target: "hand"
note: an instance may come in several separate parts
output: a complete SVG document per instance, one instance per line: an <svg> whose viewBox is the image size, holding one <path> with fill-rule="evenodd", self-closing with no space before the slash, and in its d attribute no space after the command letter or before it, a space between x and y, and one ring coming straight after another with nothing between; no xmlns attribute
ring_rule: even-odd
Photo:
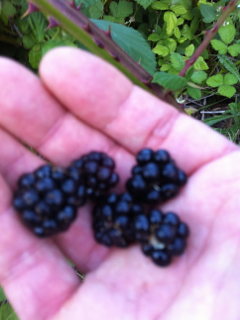
<svg viewBox="0 0 240 320"><path fill-rule="evenodd" d="M240 153L238 147L203 124L184 115L137 87L111 66L86 52L70 48L60 48L52 51L45 56L40 67L40 79L18 64L5 58L0 58L0 214L0 282L21 320L63 320L70 319L101 320L105 319L152 320L194 319L201 320L238 320L240 315L239 297L240 293L240 277L239 273L240 255L239 243L240 239ZM20 175L33 170L45 161L26 149L19 141L31 146L47 159L58 165L66 166L74 159L87 152L97 150L106 152L115 159L121 179L119 190L123 190L124 182L130 174L130 169L135 162L134 155L144 147L168 150L180 168L188 174L190 180L175 199L162 206L163 211L173 210L190 226L191 234L186 252L166 268L158 267L142 254L139 246L135 245L127 249L108 249L94 242L90 224L90 206L79 209L78 217L68 232L49 239L38 239L22 225L11 205L13 190ZM82 284L64 258L69 257L79 270L88 273Z"/></svg>

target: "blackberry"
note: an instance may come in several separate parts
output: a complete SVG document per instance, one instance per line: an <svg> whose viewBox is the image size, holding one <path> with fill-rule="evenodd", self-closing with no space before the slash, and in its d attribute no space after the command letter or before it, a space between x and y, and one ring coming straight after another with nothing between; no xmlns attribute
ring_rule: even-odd
<svg viewBox="0 0 240 320"><path fill-rule="evenodd" d="M71 165L68 169L73 172L77 175L78 173L82 178L86 186L87 192L88 197L93 200L97 200L100 197L108 192L112 188L117 185L119 180L119 176L114 171L115 167L115 163L113 159L105 154L105 153L93 151L91 153L84 155L79 159L73 161Z"/></svg>
<svg viewBox="0 0 240 320"><path fill-rule="evenodd" d="M162 266L166 266L170 264L173 256L178 256L182 254L185 250L186 246L186 240L189 234L189 230L187 225L183 222L181 222L179 218L175 213L170 212L163 214L160 210L154 209L147 215L141 213L136 215L134 219L134 232L136 241L141 244L142 251L146 256L151 257L155 264Z"/></svg>
<svg viewBox="0 0 240 320"><path fill-rule="evenodd" d="M71 223L75 220L77 213L77 208L85 204L86 200L86 188L80 176L77 177L73 175L71 171L58 167L53 167L49 165L43 165L32 173L28 173L21 176L18 181L18 187L14 195L13 203L14 207L20 214L23 222L29 228L39 237L47 237L68 229Z"/></svg>
<svg viewBox="0 0 240 320"><path fill-rule="evenodd" d="M174 161L170 157L169 153L164 150L160 150L154 151L150 149L142 149L137 155L137 165L132 170L132 177L127 181L126 186L127 190L133 197L136 201L151 204L161 203L172 198L178 194L180 187L184 185L187 181L187 177L185 173L177 167Z"/></svg>
<svg viewBox="0 0 240 320"><path fill-rule="evenodd" d="M133 224L135 215L143 213L143 210L141 206L137 204L135 204L130 194L126 193L118 195L116 193L112 193L104 197L105 198L97 205L96 205L93 211L93 222L92 224L95 238L97 242L104 245L108 247L114 246L123 248L127 247L132 244L135 240Z"/></svg>

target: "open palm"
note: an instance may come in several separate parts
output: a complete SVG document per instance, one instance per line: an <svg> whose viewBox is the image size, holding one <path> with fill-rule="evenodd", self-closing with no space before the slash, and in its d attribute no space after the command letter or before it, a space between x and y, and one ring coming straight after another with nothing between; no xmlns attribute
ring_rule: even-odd
<svg viewBox="0 0 240 320"><path fill-rule="evenodd" d="M205 126L178 111L137 87L111 66L88 53L75 49L64 48L55 50L46 55L40 66L40 79L18 64L5 58L0 59L0 261L0 282L21 320L62 319L105 320L158 320L189 319L200 320L217 319L238 320L240 316L240 277L239 273L240 257L239 243L240 239L240 155L239 148ZM180 168L188 174L189 181L176 198L162 206L163 211L173 210L190 226L191 233L185 254L177 259L167 268L158 267L142 254L139 246L135 245L127 249L108 249L94 242L90 224L90 205L80 209L77 219L67 233L45 240L35 238L21 223L11 205L13 189L19 176L36 168L45 161L23 147L19 140L31 146L47 159L58 165L66 166L74 159L87 152L97 150L106 152L115 159L121 182L119 187L121 191L135 161L133 156L144 147L168 150ZM81 283L64 257L69 258L79 269L87 274L85 281Z"/></svg>

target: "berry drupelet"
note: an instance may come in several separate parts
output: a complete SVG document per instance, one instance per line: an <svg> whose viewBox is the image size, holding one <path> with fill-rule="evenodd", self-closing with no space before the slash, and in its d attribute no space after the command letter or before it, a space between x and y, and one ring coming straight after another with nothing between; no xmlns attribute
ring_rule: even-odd
<svg viewBox="0 0 240 320"><path fill-rule="evenodd" d="M24 223L26 225L39 237L45 237L53 235L59 232L67 230L76 217L77 212L77 208L85 204L86 200L86 189L84 184L80 177L77 178L72 176L70 171L57 167L53 167L49 165L43 165L32 173L28 173L21 176L18 181L18 187L14 195L13 204L15 209L19 212Z"/></svg>
<svg viewBox="0 0 240 320"><path fill-rule="evenodd" d="M88 197L93 200L97 200L101 196L105 194L112 188L117 185L119 180L119 176L114 171L115 167L115 163L113 159L105 154L105 153L93 151L94 152L84 155L79 159L73 161L71 166L67 169L76 175L81 175L86 187Z"/></svg>
<svg viewBox="0 0 240 320"><path fill-rule="evenodd" d="M104 197L106 198L96 205L93 211L93 222L92 224L95 238L97 242L104 245L108 247L114 246L124 248L130 246L135 240L133 224L134 222L134 218L136 214L143 214L143 210L141 206L134 203L132 197L127 193L117 195L116 193L112 193Z"/></svg>
<svg viewBox="0 0 240 320"><path fill-rule="evenodd" d="M187 180L187 176L182 170L178 169L174 161L170 157L169 153L164 150L160 150L154 151L150 149L142 149L137 155L137 165L132 170L132 177L127 181L126 186L127 190L133 197L137 201L152 204L161 203L176 196L179 192L179 188L185 184Z"/></svg>
<svg viewBox="0 0 240 320"><path fill-rule="evenodd" d="M186 240L189 234L189 230L187 225L180 221L179 217L175 213L169 212L164 214L160 211L156 209L152 209L147 216L141 213L137 215L134 220L134 232L136 241L141 244L142 250L144 254L152 258L155 264L162 266L166 266L170 264L173 256L178 256L182 254L185 250L186 246Z"/></svg>

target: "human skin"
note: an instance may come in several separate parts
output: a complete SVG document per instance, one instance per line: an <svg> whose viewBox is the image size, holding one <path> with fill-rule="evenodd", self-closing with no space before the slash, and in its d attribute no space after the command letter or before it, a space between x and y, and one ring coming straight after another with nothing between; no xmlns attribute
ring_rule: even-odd
<svg viewBox="0 0 240 320"><path fill-rule="evenodd" d="M240 156L239 147L201 123L185 115L134 85L117 70L89 53L71 48L59 48L51 51L42 59L39 78L19 64L5 58L0 59L0 265L0 281L8 298L21 320L63 320L67 319L100 320L171 320L176 319L183 320L240 320L240 273L240 218ZM189 226L191 231L186 252L174 260L170 266L163 268L157 266L148 258L142 254L139 245L134 245L127 249L109 249L95 243L91 230L90 205L79 209L78 217L69 230L50 239L39 239L23 226L12 206L12 192L20 175L33 170L45 162L21 144L20 140L31 146L47 159L57 165L65 166L83 154L93 150L106 152L115 159L117 172L122 176L118 191L123 191L124 184L135 161L135 155L141 148L166 149L176 161L178 166L188 174L189 180L176 198L161 206L162 212L175 211ZM78 269L86 273L86 278L82 284L64 257L70 258Z"/></svg>

